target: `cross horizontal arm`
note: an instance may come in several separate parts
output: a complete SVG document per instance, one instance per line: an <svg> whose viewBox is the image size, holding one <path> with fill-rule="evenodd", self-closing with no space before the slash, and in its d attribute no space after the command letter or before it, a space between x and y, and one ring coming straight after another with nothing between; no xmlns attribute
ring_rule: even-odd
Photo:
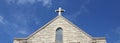
<svg viewBox="0 0 120 43"><path fill-rule="evenodd" d="M60 7L56 10L54 11L58 12L58 15L61 16L61 13L65 11L65 10Z"/></svg>

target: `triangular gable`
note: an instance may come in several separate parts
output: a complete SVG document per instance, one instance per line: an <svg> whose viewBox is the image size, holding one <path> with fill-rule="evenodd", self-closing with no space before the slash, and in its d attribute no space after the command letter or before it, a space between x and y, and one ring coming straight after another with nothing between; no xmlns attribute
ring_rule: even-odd
<svg viewBox="0 0 120 43"><path fill-rule="evenodd" d="M36 31L27 37L27 39L31 37L41 30L43 29L50 24L57 19L61 17L62 18L69 23L74 27L81 31L82 32L87 36L91 38L93 38L91 36L78 27L68 20L62 16L58 16L56 17L52 20L46 24Z"/></svg>

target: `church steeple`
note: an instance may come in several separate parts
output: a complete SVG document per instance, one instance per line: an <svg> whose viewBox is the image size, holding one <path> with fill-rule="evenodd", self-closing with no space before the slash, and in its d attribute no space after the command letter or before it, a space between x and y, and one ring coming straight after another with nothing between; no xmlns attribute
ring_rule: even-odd
<svg viewBox="0 0 120 43"><path fill-rule="evenodd" d="M60 7L56 10L54 11L57 12L58 12L58 16L61 16L61 13L65 11L65 10Z"/></svg>

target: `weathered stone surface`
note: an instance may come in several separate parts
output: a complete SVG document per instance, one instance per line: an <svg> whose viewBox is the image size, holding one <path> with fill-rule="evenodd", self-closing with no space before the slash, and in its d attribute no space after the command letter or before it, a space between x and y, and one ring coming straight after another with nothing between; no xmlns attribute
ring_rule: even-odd
<svg viewBox="0 0 120 43"><path fill-rule="evenodd" d="M27 41L26 39L27 43L55 43L55 39L56 35L55 37L56 33L56 29L60 27L62 28L63 32L63 43L92 43L94 41L98 43L106 43L106 41L107 40L103 39L98 40L100 39L95 40L92 38L94 37L92 37L86 33L82 30L80 29L76 26L63 17L61 16L57 16L57 17L41 28L27 38L26 37ZM24 42L21 42L25 40L20 40L16 39L15 41L14 39L14 43L21 43L19 42L23 43Z"/></svg>

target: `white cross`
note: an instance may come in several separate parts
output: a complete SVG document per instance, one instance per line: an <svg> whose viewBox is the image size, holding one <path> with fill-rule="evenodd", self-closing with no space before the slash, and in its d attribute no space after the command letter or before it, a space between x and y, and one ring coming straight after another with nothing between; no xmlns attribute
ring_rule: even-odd
<svg viewBox="0 0 120 43"><path fill-rule="evenodd" d="M58 12L58 15L61 16L61 13L65 11L65 10L60 7L56 10L54 11Z"/></svg>

